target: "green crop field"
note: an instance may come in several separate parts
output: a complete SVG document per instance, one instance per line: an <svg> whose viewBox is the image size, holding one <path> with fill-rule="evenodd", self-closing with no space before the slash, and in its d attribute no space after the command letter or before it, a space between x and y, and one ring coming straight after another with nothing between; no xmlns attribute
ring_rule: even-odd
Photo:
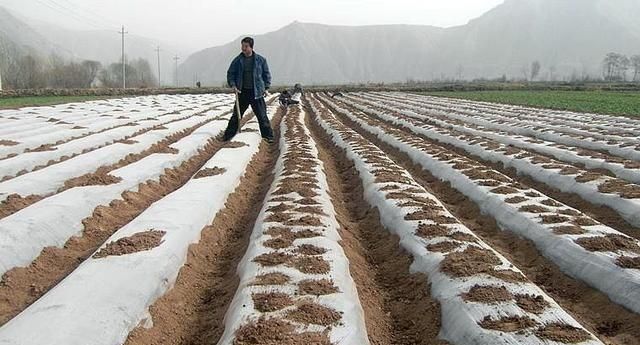
<svg viewBox="0 0 640 345"><path fill-rule="evenodd" d="M89 101L94 100L110 98L114 98L107 96L30 96L28 97L22 97L0 98L0 109L12 109L31 106L45 106L65 103Z"/></svg>
<svg viewBox="0 0 640 345"><path fill-rule="evenodd" d="M430 92L423 93L429 95L499 103L503 103L535 107L614 115L633 116L640 116L640 92L591 91L474 91Z"/></svg>

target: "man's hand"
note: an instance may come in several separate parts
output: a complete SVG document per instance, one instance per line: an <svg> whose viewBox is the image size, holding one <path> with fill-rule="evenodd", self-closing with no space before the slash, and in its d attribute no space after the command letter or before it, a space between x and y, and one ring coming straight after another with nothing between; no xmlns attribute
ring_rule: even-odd
<svg viewBox="0 0 640 345"><path fill-rule="evenodd" d="M242 92L235 86L234 87L233 85L232 90L235 94L239 94Z"/></svg>
<svg viewBox="0 0 640 345"><path fill-rule="evenodd" d="M263 94L263 98L264 96L265 98L269 96L270 94L268 90L265 90Z"/></svg>

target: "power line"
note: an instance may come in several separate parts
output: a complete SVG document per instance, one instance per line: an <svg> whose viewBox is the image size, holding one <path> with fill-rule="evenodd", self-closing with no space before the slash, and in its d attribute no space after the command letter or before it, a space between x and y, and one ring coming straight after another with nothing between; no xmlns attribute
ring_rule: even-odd
<svg viewBox="0 0 640 345"><path fill-rule="evenodd" d="M95 23L91 20L78 15L74 12L69 11L69 10L57 3L53 2L53 0L36 0L38 3L66 16L67 17L75 19L78 22L89 25L95 28L102 30L111 30L111 29L100 26Z"/></svg>
<svg viewBox="0 0 640 345"><path fill-rule="evenodd" d="M112 27L116 27L118 26L115 21L112 21L108 18L103 15L105 14L98 14L87 8L82 7L74 3L69 0L61 0L64 2L70 5L72 9L69 9L73 11L73 9L79 10L93 18L90 19L96 19L104 24L108 24L106 25Z"/></svg>

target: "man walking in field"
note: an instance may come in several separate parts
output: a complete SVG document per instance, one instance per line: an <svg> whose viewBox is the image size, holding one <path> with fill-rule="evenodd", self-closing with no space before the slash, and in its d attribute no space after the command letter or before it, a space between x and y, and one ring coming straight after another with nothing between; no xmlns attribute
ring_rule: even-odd
<svg viewBox="0 0 640 345"><path fill-rule="evenodd" d="M261 134L264 139L269 143L273 143L273 132L267 114L266 102L264 98L271 84L271 76L267 62L263 56L259 55L253 50L254 42L253 38L249 37L244 37L241 42L241 46L242 52L232 61L227 73L227 83L233 90L238 98L240 116L242 116L250 105L258 120ZM237 114L238 109L234 106L234 114L229 121L224 136L225 141L231 140L238 131L239 121Z"/></svg>

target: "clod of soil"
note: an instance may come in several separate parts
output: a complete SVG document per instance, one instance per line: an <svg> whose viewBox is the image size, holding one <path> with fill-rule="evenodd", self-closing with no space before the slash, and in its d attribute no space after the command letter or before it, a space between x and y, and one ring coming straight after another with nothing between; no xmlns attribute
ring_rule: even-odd
<svg viewBox="0 0 640 345"><path fill-rule="evenodd" d="M302 244L296 248L295 252L300 254L313 256L317 255L321 255L327 252L327 249L323 248L310 244Z"/></svg>
<svg viewBox="0 0 640 345"><path fill-rule="evenodd" d="M272 318L261 318L256 321L245 324L236 331L233 345L298 345L302 344L325 345L332 345L327 332L305 332L297 333L296 326L289 322L280 319Z"/></svg>
<svg viewBox="0 0 640 345"><path fill-rule="evenodd" d="M513 300L513 295L503 286L485 286L475 285L466 293L462 295L463 300L471 302L490 303L504 302Z"/></svg>
<svg viewBox="0 0 640 345"><path fill-rule="evenodd" d="M254 293L252 297L255 309L261 312L272 312L280 310L292 305L293 305L293 300L291 296L287 294L279 292L271 292L269 293Z"/></svg>
<svg viewBox="0 0 640 345"><path fill-rule="evenodd" d="M118 239L114 242L110 242L106 246L93 256L95 259L103 258L109 256L120 256L150 250L158 246L162 243L162 239L166 232L158 230L148 230L148 231L137 233L131 236Z"/></svg>
<svg viewBox="0 0 640 345"><path fill-rule="evenodd" d="M263 244L266 247L274 249L283 249L292 246L294 239L290 237L277 237L265 241Z"/></svg>
<svg viewBox="0 0 640 345"><path fill-rule="evenodd" d="M289 262L293 257L293 255L281 252L272 252L268 253L262 254L253 259L253 261L267 267L280 265Z"/></svg>
<svg viewBox="0 0 640 345"><path fill-rule="evenodd" d="M446 255L444 260L441 263L441 270L455 278L471 276L476 274L493 272L495 266L499 265L501 262L497 256L493 252L473 246L471 246L461 252L454 252Z"/></svg>
<svg viewBox="0 0 640 345"><path fill-rule="evenodd" d="M123 180L122 178L108 174L100 173L90 173L74 178L65 181L63 189L65 190L70 188L86 186L101 185L108 185L118 183Z"/></svg>
<svg viewBox="0 0 640 345"><path fill-rule="evenodd" d="M57 150L57 148L52 144L44 144L34 148L25 150L25 152L40 152Z"/></svg>
<svg viewBox="0 0 640 345"><path fill-rule="evenodd" d="M269 273L257 276L252 285L264 286L265 285L282 285L286 284L290 281L290 277L285 274L278 272L272 272L274 273Z"/></svg>
<svg viewBox="0 0 640 345"><path fill-rule="evenodd" d="M292 261L290 265L298 270L303 273L310 274L327 274L330 270L330 266L328 262L321 257L315 256L312 257L308 256L300 256L302 257L297 257Z"/></svg>
<svg viewBox="0 0 640 345"><path fill-rule="evenodd" d="M444 241L433 244L429 244L426 248L428 251L435 252L440 252L447 253L460 247L461 245L460 243L456 242L447 241Z"/></svg>
<svg viewBox="0 0 640 345"><path fill-rule="evenodd" d="M516 189L511 187L504 186L502 186L490 190L491 193L500 194L514 194L520 192Z"/></svg>
<svg viewBox="0 0 640 345"><path fill-rule="evenodd" d="M19 144L20 143L15 141L9 140L0 140L0 146L14 146Z"/></svg>
<svg viewBox="0 0 640 345"><path fill-rule="evenodd" d="M605 251L609 251L614 252L620 250L625 250L640 253L640 247L634 239L629 237L617 234L608 234L604 236L577 238L575 242L587 250L596 252Z"/></svg>
<svg viewBox="0 0 640 345"><path fill-rule="evenodd" d="M32 204L37 202L44 197L36 195L31 195L23 197L18 194L9 194L7 198L0 203L0 219L5 217L27 207Z"/></svg>
<svg viewBox="0 0 640 345"><path fill-rule="evenodd" d="M506 332L514 332L521 331L525 329L533 327L537 325L536 321L526 316L506 316L499 319L493 319L489 316L486 316L482 321L478 323L482 328Z"/></svg>
<svg viewBox="0 0 640 345"><path fill-rule="evenodd" d="M226 142L225 148L239 148L247 146L249 146L249 145L243 142L236 141L232 141L227 143Z"/></svg>
<svg viewBox="0 0 640 345"><path fill-rule="evenodd" d="M542 206L536 205L526 205L519 208L519 211L523 212L534 213L538 214L541 213L549 212L549 209Z"/></svg>
<svg viewBox="0 0 640 345"><path fill-rule="evenodd" d="M293 321L305 324L312 324L324 326L329 326L338 324L342 317L340 313L332 309L316 303L304 303L299 306L287 314L287 318Z"/></svg>
<svg viewBox="0 0 640 345"><path fill-rule="evenodd" d="M566 343L579 343L591 339L591 337L589 333L582 329L576 328L570 325L559 323L551 323L535 331L535 333L539 338L546 339L553 341L561 342Z"/></svg>
<svg viewBox="0 0 640 345"><path fill-rule="evenodd" d="M215 167L211 168L208 168L202 169L195 174L194 179L196 179L213 176L224 174L227 170L224 168Z"/></svg>
<svg viewBox="0 0 640 345"><path fill-rule="evenodd" d="M551 224L567 222L569 219L568 217L556 214L551 214L553 215L541 215L540 217L543 224Z"/></svg>
<svg viewBox="0 0 640 345"><path fill-rule="evenodd" d="M562 226L557 226L552 228L553 233L560 235L577 235L586 233L584 229L583 230L580 226L572 225L564 225Z"/></svg>
<svg viewBox="0 0 640 345"><path fill-rule="evenodd" d="M528 312L535 314L541 314L550 304L540 295L536 296L530 295L525 295L519 294L515 296L517 305L522 309Z"/></svg>
<svg viewBox="0 0 640 345"><path fill-rule="evenodd" d="M621 179L612 179L605 182L598 186L598 190L603 193L614 193L618 194L622 197L627 199L631 199L640 198L640 185L634 184Z"/></svg>
<svg viewBox="0 0 640 345"><path fill-rule="evenodd" d="M298 283L298 293L302 295L316 295L314 296L327 295L336 293L340 290L335 286L333 281L328 279L321 279L319 280L304 280Z"/></svg>
<svg viewBox="0 0 640 345"><path fill-rule="evenodd" d="M640 269L640 257L621 256L616 260L616 264L621 267L627 269Z"/></svg>
<svg viewBox="0 0 640 345"><path fill-rule="evenodd" d="M517 196L513 197L505 199L505 202L509 203L514 204L520 203L528 200L527 198L520 196Z"/></svg>

